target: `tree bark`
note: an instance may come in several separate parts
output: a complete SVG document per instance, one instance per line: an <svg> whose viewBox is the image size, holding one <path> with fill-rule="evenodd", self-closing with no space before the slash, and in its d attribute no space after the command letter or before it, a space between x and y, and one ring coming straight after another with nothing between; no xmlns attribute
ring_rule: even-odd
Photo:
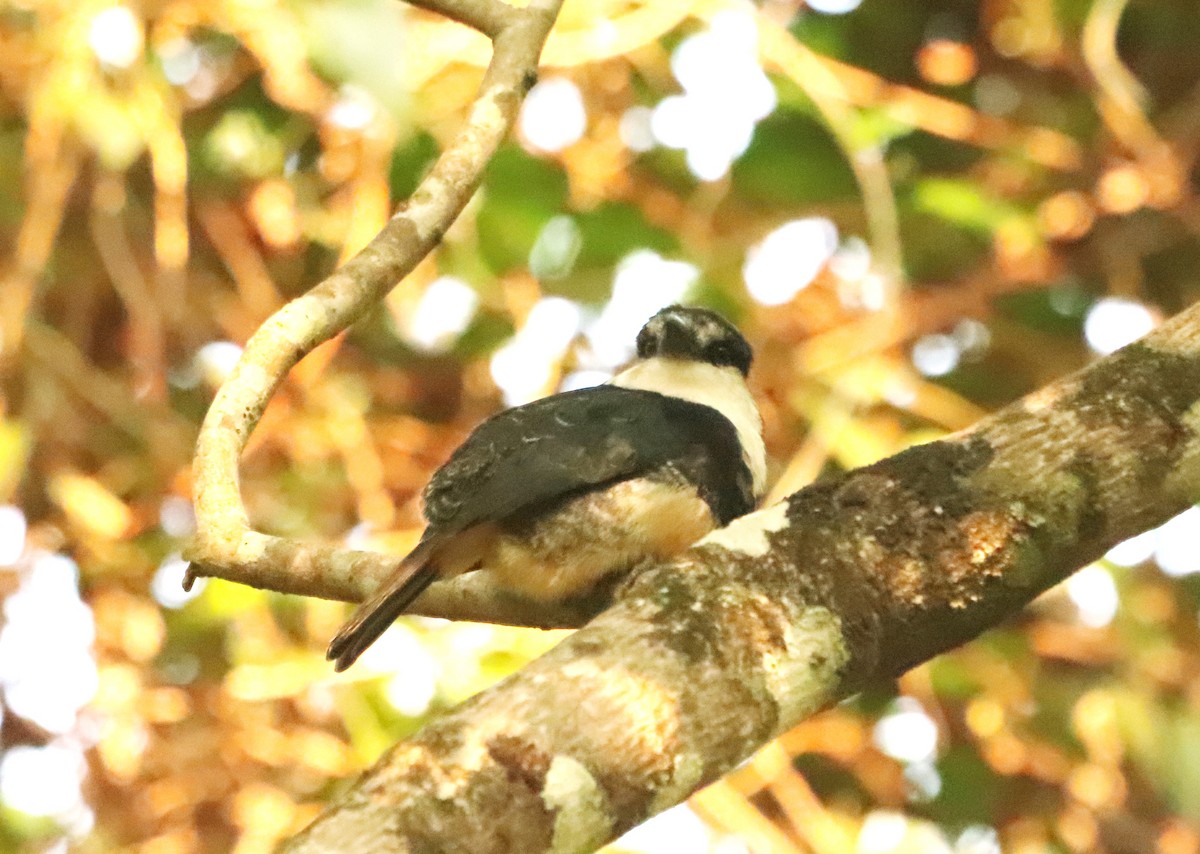
<svg viewBox="0 0 1200 854"><path fill-rule="evenodd" d="M877 464L817 483L706 538L677 560L640 571L617 591L615 605L540 659L391 750L286 849L291 852L575 852L592 850L723 774L772 737L875 679L892 677L981 633L1122 540L1163 522L1192 504L1200 489L1200 307L1192 307L1143 340L999 412L956 436L910 449Z"/></svg>

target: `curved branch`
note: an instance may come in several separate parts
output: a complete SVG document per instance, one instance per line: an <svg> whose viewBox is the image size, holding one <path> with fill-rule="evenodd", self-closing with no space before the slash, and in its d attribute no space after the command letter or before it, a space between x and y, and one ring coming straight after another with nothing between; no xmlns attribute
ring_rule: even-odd
<svg viewBox="0 0 1200 854"><path fill-rule="evenodd" d="M243 582L263 590L354 602L360 601L398 565L402 556L354 550L313 543L299 543L250 531L243 533L239 551L245 561L235 566L210 566L193 558L183 579L184 588L190 590L196 579L205 575ZM406 609L407 613L430 617L545 629L581 627L611 603L611 590L602 585L577 598L556 602L543 602L525 598L499 588L487 574L474 572L434 583Z"/></svg>
<svg viewBox="0 0 1200 854"><path fill-rule="evenodd" d="M1081 36L1081 46L1084 59L1100 95L1101 116L1111 130L1132 152L1161 148L1162 143L1145 112L1146 90L1121 59L1117 49L1117 40L1120 23L1128 4L1128 0L1097 0L1088 13Z"/></svg>
<svg viewBox="0 0 1200 854"><path fill-rule="evenodd" d="M772 737L873 680L895 675L977 635L1118 542L1180 513L1200 495L1200 306L1195 306L1141 341L943 441L915 447L880 463L820 482L710 535L676 561L650 568L619 589L614 606L544 656L391 750L287 848L292 852L364 851L583 852L594 848L723 774Z"/></svg>
<svg viewBox="0 0 1200 854"><path fill-rule="evenodd" d="M409 4L439 14L477 30L494 41L520 12L501 0L408 0Z"/></svg>
<svg viewBox="0 0 1200 854"><path fill-rule="evenodd" d="M239 362L216 395L199 433L194 465L197 534L189 552L189 576L210 575L270 589L358 601L394 568L398 557L309 544L262 534L251 530L240 490L238 461L247 441L282 378L304 355L357 320L431 251L474 193L486 165L514 123L521 100L536 79L537 60L562 0L535 0L523 8L509 7L498 0L423 0L422 5L479 28L492 37L494 53L464 127L409 200L366 247L330 277L280 309L251 337Z"/></svg>

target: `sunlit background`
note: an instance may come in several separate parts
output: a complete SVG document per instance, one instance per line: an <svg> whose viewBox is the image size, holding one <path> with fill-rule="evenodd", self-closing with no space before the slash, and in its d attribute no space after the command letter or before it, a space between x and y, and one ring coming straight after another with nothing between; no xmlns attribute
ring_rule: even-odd
<svg viewBox="0 0 1200 854"><path fill-rule="evenodd" d="M272 533L403 552L419 535L419 488L473 425L499 407L605 381L630 357L635 331L659 306L685 299L725 311L757 345L753 384L764 411L776 495L948 433L1141 335L1200 296L1200 200L1192 176L1200 146L1200 19L1187 1L765 0L761 3L569 0L514 135L490 165L483 188L440 247L366 321L303 361L273 399L244 459L244 490L256 526ZM344 779L369 765L385 747L555 644L562 634L410 618L393 627L348 674L334 676L321 653L347 608L210 581L183 592L181 551L193 528L188 461L202 412L258 324L365 244L458 129L489 53L483 37L393 0L165 0L154 4L12 0L0 6L0 595L0 851L264 852L311 820ZM718 784L626 835L614 852L1152 852L1200 852L1200 510L1118 546L982 640L849 701L785 735Z"/></svg>

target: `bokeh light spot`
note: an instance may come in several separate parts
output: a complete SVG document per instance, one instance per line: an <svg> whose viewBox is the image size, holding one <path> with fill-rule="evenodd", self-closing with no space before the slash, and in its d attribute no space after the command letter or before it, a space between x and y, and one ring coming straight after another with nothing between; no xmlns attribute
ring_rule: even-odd
<svg viewBox="0 0 1200 854"><path fill-rule="evenodd" d="M613 375L611 371L597 370L579 370L567 375L560 384L560 391L564 392L593 387L609 381Z"/></svg>
<svg viewBox="0 0 1200 854"><path fill-rule="evenodd" d="M942 778L934 762L926 760L909 763L904 770L903 776L910 786L909 800L915 802L930 801L937 797L941 792L943 784Z"/></svg>
<svg viewBox="0 0 1200 854"><path fill-rule="evenodd" d="M19 560L24 552L27 528L25 513L18 507L11 505L1 505L0 510L0 566L11 566Z"/></svg>
<svg viewBox="0 0 1200 854"><path fill-rule="evenodd" d="M1041 204L1038 209L1038 222L1043 233L1049 238L1057 240L1075 240L1086 234L1091 228L1095 220L1095 214L1089 199L1082 193L1075 191L1066 191L1052 196Z"/></svg>
<svg viewBox="0 0 1200 854"><path fill-rule="evenodd" d="M1094 628L1101 628L1109 624L1117 613L1119 602L1118 592L1111 573L1104 566L1093 564L1078 571L1066 581L1066 592L1078 610L1080 620L1084 625Z"/></svg>
<svg viewBox="0 0 1200 854"><path fill-rule="evenodd" d="M195 531L195 512L191 501L180 496L170 495L164 498L159 509L159 523L164 533L172 537L181 538L189 536Z"/></svg>
<svg viewBox="0 0 1200 854"><path fill-rule="evenodd" d="M824 217L810 217L789 222L774 230L748 252L743 271L747 289L754 299L763 305L780 305L789 301L802 289L808 286L837 250L838 234L835 224Z"/></svg>
<svg viewBox="0 0 1200 854"><path fill-rule="evenodd" d="M202 69L202 56L200 48L188 38L174 38L160 45L157 52L164 77L174 86L184 86L191 82Z"/></svg>
<svg viewBox="0 0 1200 854"><path fill-rule="evenodd" d="M328 110L327 117L328 121L335 126L347 130L357 131L365 129L373 123L379 114L379 110L376 100L364 89L351 85L343 86L337 99Z"/></svg>
<svg viewBox="0 0 1200 854"><path fill-rule="evenodd" d="M205 383L212 387L221 385L229 375L241 357L243 350L240 345L227 341L216 341L203 345L197 352L193 361L193 369Z"/></svg>
<svg viewBox="0 0 1200 854"><path fill-rule="evenodd" d="M901 844L908 830L908 820L903 814L890 810L873 810L866 817L861 825L857 842L857 853L862 854L882 854L896 850Z"/></svg>
<svg viewBox="0 0 1200 854"><path fill-rule="evenodd" d="M546 297L537 302L530 311L523 326L511 340L494 353L490 365L492 378L501 390L506 403L511 406L528 402L545 393L551 378L551 369L561 358L579 330L581 322L581 312L575 303L560 297Z"/></svg>
<svg viewBox="0 0 1200 854"><path fill-rule="evenodd" d="M632 854L658 854L665 851L692 852L712 851L715 833L687 804L683 803L661 812L624 834L612 845L615 849Z"/></svg>
<svg viewBox="0 0 1200 854"><path fill-rule="evenodd" d="M1135 566L1149 560L1153 557L1158 541L1158 529L1153 529L1135 536L1116 545L1105 554L1105 559L1118 566L1127 567Z"/></svg>
<svg viewBox="0 0 1200 854"><path fill-rule="evenodd" d="M529 259L530 272L540 280L551 280L564 278L571 272L583 244L581 231L573 218L566 215L559 215L550 219L540 231L530 252Z"/></svg>
<svg viewBox="0 0 1200 854"><path fill-rule="evenodd" d="M32 816L52 817L61 820L80 819L80 813L88 813L82 798L81 784L86 775L86 764L81 750L76 747L55 743L41 747L21 745L8 749L0 760L0 797L6 806Z"/></svg>
<svg viewBox="0 0 1200 854"><path fill-rule="evenodd" d="M142 55L144 37L140 19L126 6L116 5L98 12L92 19L88 34L88 44L97 58L106 65L120 69L130 68Z"/></svg>
<svg viewBox="0 0 1200 854"><path fill-rule="evenodd" d="M958 366L961 354L960 344L954 336L940 333L922 336L912 346L911 357L914 365L921 374L931 377L939 377L948 374Z"/></svg>
<svg viewBox="0 0 1200 854"><path fill-rule="evenodd" d="M1021 91L1007 78L998 74L983 74L976 80L973 91L975 103L982 112L992 115L1001 116L1009 115L1020 106L1022 98Z"/></svg>
<svg viewBox="0 0 1200 854"><path fill-rule="evenodd" d="M1192 507L1167 522L1158 529L1158 540L1154 554L1155 560L1165 574L1172 576L1183 576L1200 572L1200 508Z"/></svg>
<svg viewBox="0 0 1200 854"><path fill-rule="evenodd" d="M385 692L388 702L400 713L410 717L418 717L427 711L436 694L438 669L436 661L427 654L417 658L405 659L405 670L388 681Z"/></svg>
<svg viewBox="0 0 1200 854"><path fill-rule="evenodd" d="M415 309L403 322L402 336L412 345L429 352L440 352L449 349L468 327L476 314L479 301L477 293L465 282L453 276L442 276L432 282L425 290L418 301Z"/></svg>
<svg viewBox="0 0 1200 854"><path fill-rule="evenodd" d="M1091 349L1101 355L1108 355L1149 333L1158 323L1153 312L1142 303L1121 297L1106 297L1095 302L1087 313L1084 322L1084 336Z"/></svg>
<svg viewBox="0 0 1200 854"><path fill-rule="evenodd" d="M987 350L991 343L992 336L990 330L986 324L972 318L964 318L957 323L951 333L963 356L977 359Z"/></svg>
<svg viewBox="0 0 1200 854"><path fill-rule="evenodd" d="M519 123L521 132L526 141L536 149L547 152L558 152L579 140L585 132L587 123L587 113L579 88L571 80L560 77L553 77L541 81L530 91L522 108Z"/></svg>
<svg viewBox="0 0 1200 854"><path fill-rule="evenodd" d="M995 829L986 825L971 825L964 829L955 840L954 850L956 854L1002 854L999 837Z"/></svg>
<svg viewBox="0 0 1200 854"><path fill-rule="evenodd" d="M831 15L839 15L846 14L855 10L861 5L862 0L806 0L806 5L814 11Z"/></svg>
<svg viewBox="0 0 1200 854"><path fill-rule="evenodd" d="M653 110L644 106L636 106L628 109L622 116L619 126L619 133L622 141L632 152L647 152L655 146L655 139L652 127Z"/></svg>
<svg viewBox="0 0 1200 854"><path fill-rule="evenodd" d="M947 39L934 39L922 45L917 55L917 66L922 77L933 84L947 86L958 86L969 82L976 74L978 66L974 51L970 45Z"/></svg>
<svg viewBox="0 0 1200 854"><path fill-rule="evenodd" d="M155 600L164 607L176 610L198 596L204 590L208 579L201 577L195 579L189 591L184 589L183 582L188 564L178 553L166 558L157 569L151 583L151 592Z"/></svg>
<svg viewBox="0 0 1200 854"><path fill-rule="evenodd" d="M612 289L612 296L596 320L587 327L585 334L590 346L590 368L613 369L633 356L635 338L642 325L657 311L667 305L680 301L699 277L699 271L693 264L666 259L652 250L636 250L618 263Z"/></svg>
<svg viewBox="0 0 1200 854"><path fill-rule="evenodd" d="M937 726L916 700L910 697L900 697L893 704L893 710L879 720L874 729L874 742L879 749L892 758L911 763L929 761L936 755L938 736Z"/></svg>
<svg viewBox="0 0 1200 854"><path fill-rule="evenodd" d="M1150 194L1150 185L1145 175L1137 167L1130 165L1121 165L1108 170L1101 176L1097 188L1099 204L1105 211L1116 214L1130 213L1145 205Z"/></svg>
<svg viewBox="0 0 1200 854"><path fill-rule="evenodd" d="M94 696L99 680L91 649L95 636L94 622L91 610L80 598L78 588L78 569L73 561L64 556L44 554L33 561L17 590L4 601L5 624L0 633L0 681L9 709L51 733L65 733L73 729L77 714Z"/></svg>
<svg viewBox="0 0 1200 854"><path fill-rule="evenodd" d="M672 53L672 70L684 90L683 94L664 98L653 110L649 124L654 137L665 146L684 150L689 169L701 180L714 181L724 177L731 165L748 147L756 124L776 107L775 89L763 71L757 57L757 28L753 16L741 10L727 10L713 16L709 29L685 38Z"/></svg>

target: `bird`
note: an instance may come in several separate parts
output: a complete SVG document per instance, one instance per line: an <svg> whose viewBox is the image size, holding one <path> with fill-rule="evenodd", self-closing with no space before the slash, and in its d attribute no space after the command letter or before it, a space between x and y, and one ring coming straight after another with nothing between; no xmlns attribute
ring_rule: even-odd
<svg viewBox="0 0 1200 854"><path fill-rule="evenodd" d="M331 640L326 653L338 672L347 669L433 581L473 570L488 572L502 590L543 602L561 601L588 592L602 579L631 569L643 561L676 555L713 530L752 510L765 489L766 462L761 415L746 383L752 360L752 348L737 328L718 313L701 307L670 305L651 316L636 336L636 356L628 367L602 385L559 393L500 412L479 424L432 477L423 491L423 513L427 525L420 540Z"/></svg>

